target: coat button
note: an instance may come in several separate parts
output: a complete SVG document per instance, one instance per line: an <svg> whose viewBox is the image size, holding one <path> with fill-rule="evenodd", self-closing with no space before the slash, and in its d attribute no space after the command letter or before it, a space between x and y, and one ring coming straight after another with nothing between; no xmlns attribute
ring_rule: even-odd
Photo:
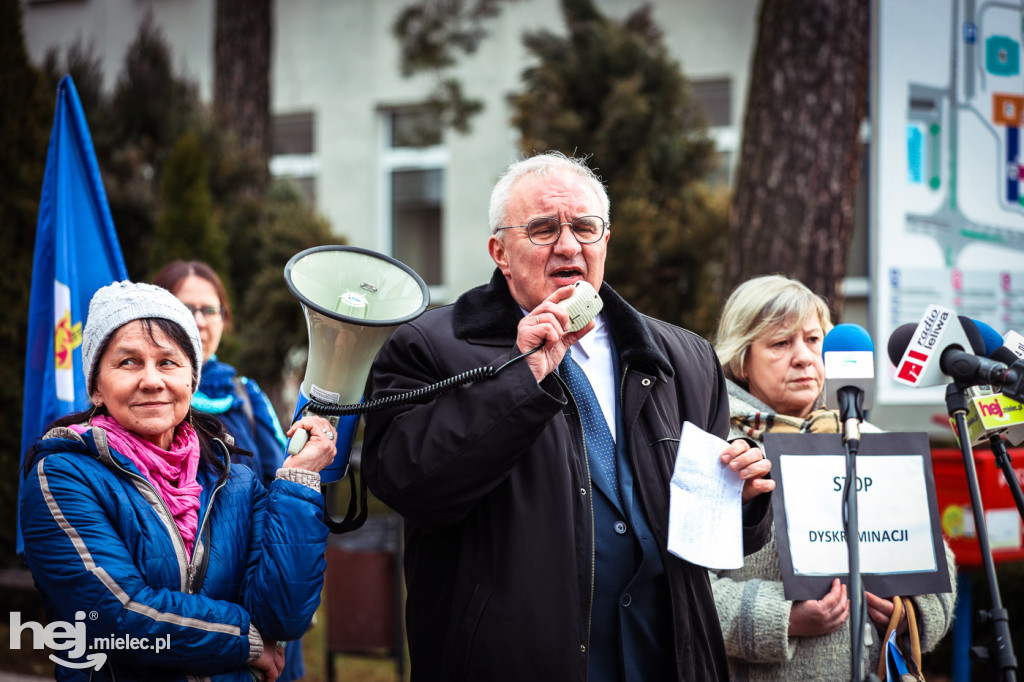
<svg viewBox="0 0 1024 682"><path fill-rule="evenodd" d="M626 593L621 596L620 601L621 606L626 607L630 606L631 602L631 595L628 593Z"/></svg>
<svg viewBox="0 0 1024 682"><path fill-rule="evenodd" d="M651 384L651 380L648 378L644 378L641 383L645 387L652 385Z"/></svg>
<svg viewBox="0 0 1024 682"><path fill-rule="evenodd" d="M622 535L627 532L627 527L625 523L621 520L615 522L614 526L614 530L616 534Z"/></svg>
<svg viewBox="0 0 1024 682"><path fill-rule="evenodd" d="M584 496L588 493L587 492L586 488L580 488L580 493L583 497Z"/></svg>
<svg viewBox="0 0 1024 682"><path fill-rule="evenodd" d="M580 652L582 653L586 653L586 645L581 644L580 647Z"/></svg>

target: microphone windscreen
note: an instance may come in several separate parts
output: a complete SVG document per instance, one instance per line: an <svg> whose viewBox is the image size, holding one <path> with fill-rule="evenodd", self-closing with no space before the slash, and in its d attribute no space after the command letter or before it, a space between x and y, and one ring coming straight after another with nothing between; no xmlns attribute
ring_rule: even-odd
<svg viewBox="0 0 1024 682"><path fill-rule="evenodd" d="M891 334L888 341L887 348L888 355L893 365L898 365L904 354L909 346L918 325L911 323L906 323L896 328Z"/></svg>
<svg viewBox="0 0 1024 682"><path fill-rule="evenodd" d="M1000 345L988 357L993 360L1009 365L1011 365L1020 360L1014 352L1005 346Z"/></svg>
<svg viewBox="0 0 1024 682"><path fill-rule="evenodd" d="M867 331L855 324L841 324L834 327L825 337L822 344L822 352L825 375L825 404L830 407L846 410L840 417L844 420L855 415L859 418L863 416L861 409L868 410L873 404L874 372L874 345ZM845 407L841 398L851 390L860 396L860 409L848 402Z"/></svg>
<svg viewBox="0 0 1024 682"><path fill-rule="evenodd" d="M837 325L824 337L822 348L822 353L837 351L857 351L874 352L874 347L872 339L865 329L859 325L846 323Z"/></svg>
<svg viewBox="0 0 1024 682"><path fill-rule="evenodd" d="M980 333L984 344L984 355L987 357L992 357L992 353L997 349L1003 346L1003 340L1001 335L992 327L986 323L972 318L972 321Z"/></svg>
<svg viewBox="0 0 1024 682"><path fill-rule="evenodd" d="M976 324L971 318L961 315L957 315L958 320L968 339L971 349L962 349L966 351L969 350L976 355L985 356L985 342L981 332Z"/></svg>

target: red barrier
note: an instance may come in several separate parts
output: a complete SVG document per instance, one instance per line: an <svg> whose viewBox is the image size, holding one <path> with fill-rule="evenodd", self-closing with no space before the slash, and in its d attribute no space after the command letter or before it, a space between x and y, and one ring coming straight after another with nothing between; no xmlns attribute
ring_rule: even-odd
<svg viewBox="0 0 1024 682"><path fill-rule="evenodd" d="M962 455L957 448L933 448L932 453L933 468L938 505L943 533L956 557L957 565L963 567L981 567L982 563ZM1024 559L1024 543L1021 520L1010 489L989 447L985 445L974 448L974 459L994 563ZM1018 481L1024 481L1024 447L1009 450Z"/></svg>

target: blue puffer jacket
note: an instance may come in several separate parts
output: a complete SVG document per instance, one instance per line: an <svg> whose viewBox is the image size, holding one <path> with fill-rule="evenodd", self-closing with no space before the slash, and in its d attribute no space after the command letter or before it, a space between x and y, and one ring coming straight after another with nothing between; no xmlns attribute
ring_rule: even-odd
<svg viewBox="0 0 1024 682"><path fill-rule="evenodd" d="M259 474L261 482L266 486L270 485L285 458L286 439L269 400L254 380L244 377L237 377L235 368L212 357L203 366L199 389L193 396L191 403L194 408L215 416L221 421L226 432L233 436L236 446L247 451L253 455L235 455L232 462L245 464ZM236 377L241 385L236 385Z"/></svg>
<svg viewBox="0 0 1024 682"><path fill-rule="evenodd" d="M53 651L55 658L82 666L90 655L105 654L106 661L100 670L56 665L57 680L173 680L197 675L220 680L250 680L250 639L293 640L304 634L318 606L323 580L327 531L322 519L323 497L319 490L288 480L276 479L267 491L247 467L233 467L225 480L217 484L217 473L201 466L197 479L202 486L199 514L200 525L191 559L162 499L130 460L107 446L105 433L96 427L82 435L61 427L48 433L37 447L37 457L22 486L21 515L26 560L45 598L49 620L84 625L86 647L98 644L92 652L77 650L78 638L63 638L65 649ZM128 637L150 648L117 648L116 640L129 643Z"/></svg>

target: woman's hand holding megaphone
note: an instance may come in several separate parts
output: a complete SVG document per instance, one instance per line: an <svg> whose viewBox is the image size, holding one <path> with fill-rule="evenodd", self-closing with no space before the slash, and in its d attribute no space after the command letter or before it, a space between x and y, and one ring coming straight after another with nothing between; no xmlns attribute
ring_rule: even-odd
<svg viewBox="0 0 1024 682"><path fill-rule="evenodd" d="M332 463L337 453L335 429L327 419L314 415L307 415L292 424L285 435L291 437L300 430L307 432L309 441L295 454L288 455L283 464L283 468L300 468L308 471L319 472L324 468Z"/></svg>

